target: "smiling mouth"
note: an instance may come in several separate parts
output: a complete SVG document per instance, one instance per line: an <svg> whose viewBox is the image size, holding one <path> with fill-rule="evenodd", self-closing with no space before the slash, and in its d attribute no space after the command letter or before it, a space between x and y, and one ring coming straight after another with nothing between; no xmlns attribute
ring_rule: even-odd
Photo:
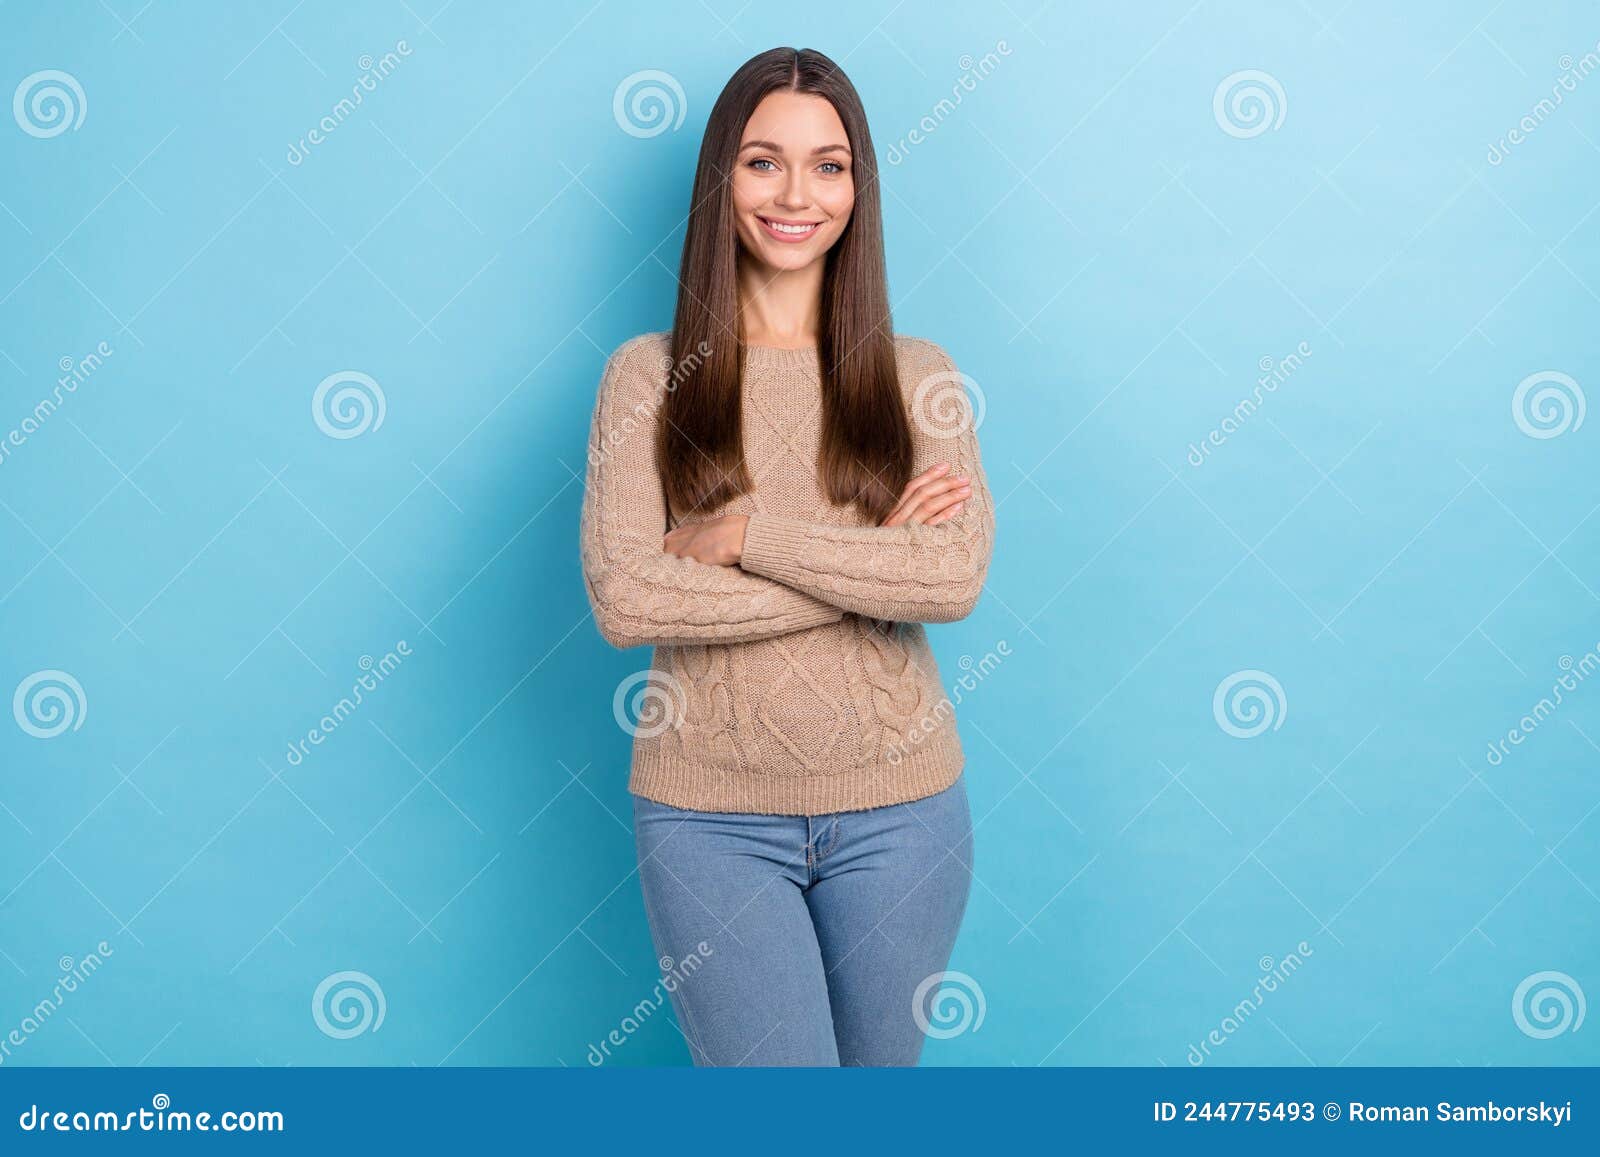
<svg viewBox="0 0 1600 1157"><path fill-rule="evenodd" d="M792 243L808 239L820 228L821 222L791 222L755 215L769 235L781 241Z"/></svg>

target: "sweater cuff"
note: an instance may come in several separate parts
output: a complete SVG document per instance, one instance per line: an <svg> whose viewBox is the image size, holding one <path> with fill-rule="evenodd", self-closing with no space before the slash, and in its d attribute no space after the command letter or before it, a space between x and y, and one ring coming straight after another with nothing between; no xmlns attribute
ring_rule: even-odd
<svg viewBox="0 0 1600 1157"><path fill-rule="evenodd" d="M801 576L800 553L809 535L809 523L767 514L753 514L748 517L739 566L746 571L764 576L789 585Z"/></svg>

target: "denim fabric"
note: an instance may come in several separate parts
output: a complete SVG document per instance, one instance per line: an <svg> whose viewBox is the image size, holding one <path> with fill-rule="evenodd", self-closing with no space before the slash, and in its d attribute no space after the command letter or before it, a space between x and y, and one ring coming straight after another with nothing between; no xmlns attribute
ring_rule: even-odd
<svg viewBox="0 0 1600 1157"><path fill-rule="evenodd" d="M908 803L813 817L689 811L634 796L635 833L642 890L653 939L679 1023L695 1064L764 1066L913 1065L919 1060L926 1024L914 1009L919 986L946 969L970 891L972 830L964 777L942 792Z"/></svg>

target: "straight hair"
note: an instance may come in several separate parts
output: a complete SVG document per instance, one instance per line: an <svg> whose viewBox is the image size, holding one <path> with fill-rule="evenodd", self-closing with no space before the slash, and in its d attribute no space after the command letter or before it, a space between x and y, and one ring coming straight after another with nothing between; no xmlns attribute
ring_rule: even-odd
<svg viewBox="0 0 1600 1157"><path fill-rule="evenodd" d="M823 413L817 467L820 490L835 505L856 507L875 525L895 507L912 470L912 435L897 372L883 246L877 165L863 105L848 77L827 56L809 49L777 48L748 60L727 83L711 110L700 149L682 257L671 346L673 365L687 370L666 397L656 432L657 464L669 502L680 511L704 513L752 489L742 445L742 374L746 347L738 305L738 247L731 184L743 133L759 102L775 90L811 94L830 101L845 128L852 157L854 201L849 223L825 256L818 348Z"/></svg>

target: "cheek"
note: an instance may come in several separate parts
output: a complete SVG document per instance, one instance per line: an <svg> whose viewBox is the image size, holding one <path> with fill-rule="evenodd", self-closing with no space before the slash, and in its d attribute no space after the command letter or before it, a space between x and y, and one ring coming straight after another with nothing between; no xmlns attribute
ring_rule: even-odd
<svg viewBox="0 0 1600 1157"><path fill-rule="evenodd" d="M845 182L828 189L824 197L818 198L820 203L839 228L847 224L852 213L854 201L854 186Z"/></svg>
<svg viewBox="0 0 1600 1157"><path fill-rule="evenodd" d="M759 184L742 172L735 175L731 182L732 201L735 211L742 214L752 212L763 203L764 199Z"/></svg>

